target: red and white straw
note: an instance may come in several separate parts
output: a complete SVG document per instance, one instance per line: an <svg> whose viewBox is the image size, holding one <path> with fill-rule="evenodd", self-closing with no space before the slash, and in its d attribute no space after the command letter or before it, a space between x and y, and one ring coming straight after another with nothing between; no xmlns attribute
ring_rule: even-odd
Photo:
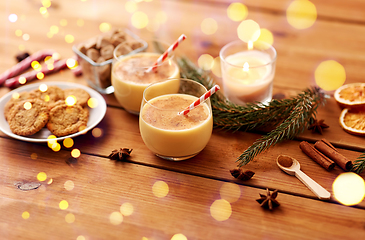
<svg viewBox="0 0 365 240"><path fill-rule="evenodd" d="M188 114L191 110L195 108L203 102L213 94L220 89L219 85L215 85L208 91L204 94L198 99L195 101L188 107L184 110L180 112L179 111L179 115L184 115Z"/></svg>
<svg viewBox="0 0 365 240"><path fill-rule="evenodd" d="M8 79L18 75L31 67L31 63L34 61L40 61L44 60L44 58L48 56L52 56L55 52L54 50L41 50L31 55L9 69L0 75L0 85L1 85Z"/></svg>
<svg viewBox="0 0 365 240"><path fill-rule="evenodd" d="M39 73L43 73L44 75L48 75L54 73L55 73L63 69L67 68L67 60L69 59L65 59L54 62L53 67L52 69L48 69L47 66L43 65L41 70L39 71L34 70L21 75L10 79L7 79L4 84L4 86L11 88L13 88L17 87L22 84L18 81L22 79L19 78L25 78L25 82L24 83L37 79L37 74Z"/></svg>
<svg viewBox="0 0 365 240"><path fill-rule="evenodd" d="M183 34L163 53L160 57L159 57L152 67L149 68L145 71L148 72L155 71L160 64L164 61L166 60L166 58L171 56L173 52L179 45L182 41L186 39L186 36Z"/></svg>

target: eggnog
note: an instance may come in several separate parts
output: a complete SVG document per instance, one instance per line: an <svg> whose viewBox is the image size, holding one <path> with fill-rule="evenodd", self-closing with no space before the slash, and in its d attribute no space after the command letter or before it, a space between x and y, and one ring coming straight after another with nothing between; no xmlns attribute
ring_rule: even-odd
<svg viewBox="0 0 365 240"><path fill-rule="evenodd" d="M203 103L191 111L186 115L179 115L178 113L183 110L198 98L194 96L185 94L168 94L153 98L144 104L141 110L139 123L141 136L144 142L149 149L157 155L164 158L188 158L194 156L204 149L210 138L212 133L213 121L210 105Z"/></svg>
<svg viewBox="0 0 365 240"><path fill-rule="evenodd" d="M140 109L143 93L145 89L149 84L171 78L178 78L180 74L178 66L171 59L165 60L162 64L158 66L157 71L147 72L145 71L154 64L161 54L147 52L143 52L128 56L120 59L114 63L112 73L112 84L114 88L114 95L118 101L127 111L138 114Z"/></svg>

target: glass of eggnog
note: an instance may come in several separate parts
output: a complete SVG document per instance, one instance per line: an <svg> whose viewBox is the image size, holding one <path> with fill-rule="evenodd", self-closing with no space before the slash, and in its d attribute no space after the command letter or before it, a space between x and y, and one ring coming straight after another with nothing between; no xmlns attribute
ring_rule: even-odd
<svg viewBox="0 0 365 240"><path fill-rule="evenodd" d="M142 138L146 146L156 155L164 159L175 161L185 160L195 156L205 148L211 136L213 127L213 120L210 99L208 98L197 107L193 109L186 115L180 113L207 91L204 86L194 80L178 79L170 79L160 82L153 83L146 88L144 92L139 117L139 127Z"/></svg>
<svg viewBox="0 0 365 240"><path fill-rule="evenodd" d="M176 78L180 77L180 73L178 65L173 60L173 56L169 57L160 64L157 65L156 71L147 72L147 70L154 65L157 60L161 55L170 45L166 43L154 40L148 42L148 46L144 52L141 52L128 54L129 50L128 42L125 42L117 46L114 51L114 60L112 70L112 76L111 81L114 88L114 94L117 100L124 109L128 112L139 115L143 92L148 85L154 82L158 82L170 78Z"/></svg>

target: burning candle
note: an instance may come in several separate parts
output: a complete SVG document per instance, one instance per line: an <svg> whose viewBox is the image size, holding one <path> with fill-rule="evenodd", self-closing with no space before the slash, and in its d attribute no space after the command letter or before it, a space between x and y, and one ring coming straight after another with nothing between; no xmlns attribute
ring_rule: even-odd
<svg viewBox="0 0 365 240"><path fill-rule="evenodd" d="M249 102L260 102L264 104L272 100L272 93L273 81L275 73L276 53L275 49L271 46L262 42L252 44L252 42L245 43L239 40L230 43L223 47L220 53L222 73L224 91L227 98L233 102L240 105L244 105Z"/></svg>

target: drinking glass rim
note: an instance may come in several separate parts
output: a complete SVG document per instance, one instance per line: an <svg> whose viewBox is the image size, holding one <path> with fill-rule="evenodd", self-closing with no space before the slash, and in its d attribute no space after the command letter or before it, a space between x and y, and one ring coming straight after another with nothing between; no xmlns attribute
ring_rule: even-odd
<svg viewBox="0 0 365 240"><path fill-rule="evenodd" d="M277 57L277 52L275 48L270 44L264 41L255 41L270 47L267 49L269 49L274 53L274 57L267 63L262 65L256 66L249 66L249 70L250 69L265 67L271 65L276 61ZM223 56L223 51L225 51L230 46L240 42L243 43L245 43L241 40L236 40L228 43L224 46L222 48L220 51L219 56L222 61L227 64L234 67L242 68L242 66L237 65L229 63Z"/></svg>

